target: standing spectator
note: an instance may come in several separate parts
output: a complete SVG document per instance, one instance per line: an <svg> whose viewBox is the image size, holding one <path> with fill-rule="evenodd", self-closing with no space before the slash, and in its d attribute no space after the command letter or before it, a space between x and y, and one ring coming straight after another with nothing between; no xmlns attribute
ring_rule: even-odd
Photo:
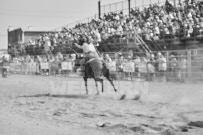
<svg viewBox="0 0 203 135"><path fill-rule="evenodd" d="M39 56L36 57L37 69L37 74L40 74L41 72L41 65L40 65L42 61L41 57Z"/></svg>
<svg viewBox="0 0 203 135"><path fill-rule="evenodd" d="M175 56L173 55L171 55L169 61L169 65L168 63L169 67L168 69L169 75L169 77L174 77L172 78L177 77L177 68L178 62Z"/></svg>
<svg viewBox="0 0 203 135"><path fill-rule="evenodd" d="M150 58L147 64L148 76L148 81L152 81L152 77L155 77L155 61L154 54L152 54L151 53Z"/></svg>
<svg viewBox="0 0 203 135"><path fill-rule="evenodd" d="M187 61L183 55L182 54L179 58L178 65L178 80L184 82L186 77L187 69Z"/></svg>
<svg viewBox="0 0 203 135"><path fill-rule="evenodd" d="M140 62L138 71L139 71L141 75L139 76L143 77L146 77L147 73L147 59L145 57L141 57L141 61Z"/></svg>
<svg viewBox="0 0 203 135"><path fill-rule="evenodd" d="M160 53L158 53L158 60L157 58L158 63L159 73L162 78L163 76L164 81L166 78L165 79L166 76L165 75L167 67L167 63L165 62L167 62L165 57Z"/></svg>
<svg viewBox="0 0 203 135"><path fill-rule="evenodd" d="M136 55L134 60L133 60L135 64L135 73L137 73L137 77L140 77L139 66L141 61L139 56Z"/></svg>

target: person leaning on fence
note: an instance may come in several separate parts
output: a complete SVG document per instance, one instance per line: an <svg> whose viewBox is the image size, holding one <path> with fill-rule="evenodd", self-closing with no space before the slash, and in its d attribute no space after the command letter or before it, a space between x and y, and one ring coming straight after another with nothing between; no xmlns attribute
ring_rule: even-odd
<svg viewBox="0 0 203 135"><path fill-rule="evenodd" d="M49 71L49 69L42 69L42 74L44 75L48 75ZM43 56L42 61L42 63L47 63L48 61L47 57L45 56Z"/></svg>
<svg viewBox="0 0 203 135"><path fill-rule="evenodd" d="M103 58L103 60L106 66L109 68L112 63L112 59L110 58L109 54L105 54Z"/></svg>
<svg viewBox="0 0 203 135"><path fill-rule="evenodd" d="M131 80L132 80L132 73L134 72L126 72L125 75L126 79ZM132 57L133 56L129 55L126 60L126 63L133 63L134 65L133 59L132 61ZM134 68L134 67L133 66L133 68Z"/></svg>
<svg viewBox="0 0 203 135"><path fill-rule="evenodd" d="M61 63L61 71L62 75L66 76L70 75L68 74L73 70L69 68L73 68L72 67L72 61L73 62L71 58L71 55L66 55L68 56L64 57L63 61ZM64 63L68 64L65 66L64 65L63 67ZM71 65L67 65L70 63L71 63ZM71 66L71 67L70 67L70 66Z"/></svg>
<svg viewBox="0 0 203 135"><path fill-rule="evenodd" d="M154 55L155 54L151 54L149 58L149 60L147 64L148 74L148 81L152 81L152 77L155 77L155 61L156 63Z"/></svg>
<svg viewBox="0 0 203 135"><path fill-rule="evenodd" d="M140 61L141 63L140 57L136 55L134 60L133 61L135 64L135 72L138 78L139 77L140 77L139 69Z"/></svg>
<svg viewBox="0 0 203 135"><path fill-rule="evenodd" d="M140 76L142 77L146 77L147 73L147 62L148 62L146 58L145 57L141 57L140 61L141 60L140 62L138 71L140 72Z"/></svg>
<svg viewBox="0 0 203 135"><path fill-rule="evenodd" d="M41 72L41 65L40 65L42 61L42 58L39 56L36 57L37 67L37 74L40 74Z"/></svg>
<svg viewBox="0 0 203 135"><path fill-rule="evenodd" d="M123 72L123 68L124 58L122 54L119 54L119 56L117 64L118 70L119 72Z"/></svg>

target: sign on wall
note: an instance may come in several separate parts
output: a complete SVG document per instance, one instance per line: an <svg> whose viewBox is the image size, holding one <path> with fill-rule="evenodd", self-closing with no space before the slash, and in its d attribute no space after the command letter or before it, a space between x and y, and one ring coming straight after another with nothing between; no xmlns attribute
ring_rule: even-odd
<svg viewBox="0 0 203 135"><path fill-rule="evenodd" d="M72 62L63 62L61 63L62 69L63 70L72 70L73 69Z"/></svg>
<svg viewBox="0 0 203 135"><path fill-rule="evenodd" d="M49 63L47 62L42 62L41 64L40 62L41 69L49 69Z"/></svg>
<svg viewBox="0 0 203 135"><path fill-rule="evenodd" d="M123 71L126 72L135 72L135 63L133 62L126 62L128 63L124 63L123 66Z"/></svg>

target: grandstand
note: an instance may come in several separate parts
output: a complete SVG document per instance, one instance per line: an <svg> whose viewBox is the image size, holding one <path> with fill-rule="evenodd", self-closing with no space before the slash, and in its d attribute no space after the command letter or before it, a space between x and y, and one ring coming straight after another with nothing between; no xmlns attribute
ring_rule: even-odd
<svg viewBox="0 0 203 135"><path fill-rule="evenodd" d="M99 44L98 49L102 52L114 52L119 51L124 48L124 51L131 50L135 52L142 52L147 48L152 51L173 50L194 49L202 47L203 37L202 39L203 25L203 14L202 1L192 1L193 3L182 2L175 5L167 0L164 4L156 3L147 6L131 8L130 0L122 2L124 3L128 2L127 14L125 13L126 9L122 9L120 10L116 8L116 11L106 12L102 13L101 9L104 7L99 4L99 19L95 18L88 22L84 23L77 23L73 28L68 28L68 25L60 28L62 30L55 32L42 32L40 38L33 39L33 36L30 40L36 44L33 47L33 43L21 41L25 44L26 48L23 52L31 55L51 53L55 54L59 52L67 54L68 53L73 53L72 46L72 42L79 40L80 37L84 35L87 37L94 38L95 44ZM9 41L9 49L11 48L15 49L9 52L20 52L16 47L10 47L11 45L14 46L18 45L18 41L15 45ZM15 31L10 31L7 33L12 33ZM74 46L73 49L79 51Z"/></svg>

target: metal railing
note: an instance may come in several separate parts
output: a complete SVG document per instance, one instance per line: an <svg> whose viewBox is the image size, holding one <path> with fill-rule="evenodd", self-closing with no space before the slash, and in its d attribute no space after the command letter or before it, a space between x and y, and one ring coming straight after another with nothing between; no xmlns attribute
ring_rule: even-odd
<svg viewBox="0 0 203 135"><path fill-rule="evenodd" d="M124 14L128 14L129 12L128 13L129 9L129 1L127 0L123 1L122 1L114 3L103 5L101 7L101 14L106 14L110 12L118 12L122 11ZM138 8L142 11L145 7L148 7L153 4L163 5L165 2L165 0L130 0L130 9Z"/></svg>
<svg viewBox="0 0 203 135"><path fill-rule="evenodd" d="M188 50L170 51L154 52L152 53L155 57L154 61L150 59L150 56L147 56L143 53L136 53L122 52L122 54L117 53L106 53L103 55L107 54L111 57L112 61L111 62L107 62L107 66L110 70L114 78L121 80L126 80L124 79L131 80L142 79L146 81L151 81L155 80L164 81L178 81L185 82L183 81L203 80L203 49L196 50ZM10 72L13 74L31 74L48 75L52 75L69 76L70 74L75 75L80 75L80 60L70 60L66 61L42 62L28 62L10 63ZM164 59L159 59L157 55L161 54L164 56ZM121 61L121 55L122 55L123 59Z"/></svg>

